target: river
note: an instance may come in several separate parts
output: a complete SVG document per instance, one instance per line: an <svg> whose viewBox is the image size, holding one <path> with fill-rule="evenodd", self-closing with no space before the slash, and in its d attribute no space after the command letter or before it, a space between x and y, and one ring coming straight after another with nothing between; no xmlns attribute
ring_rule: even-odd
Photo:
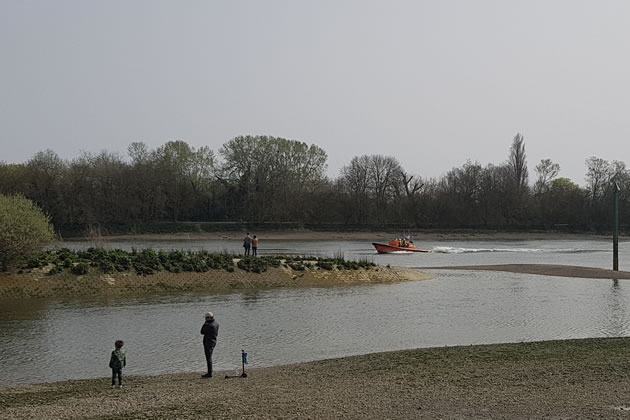
<svg viewBox="0 0 630 420"><path fill-rule="evenodd" d="M241 349L248 351L251 368L351 355L411 348L590 337L625 336L630 333L630 283L623 281L565 278L481 271L444 270L428 270L436 277L432 280L394 284L323 288L253 290L224 294L182 294L136 298L116 298L89 300L0 300L0 384L31 383L108 376L109 354L116 339L124 339L129 362L125 375L203 371L205 365L200 332L204 312L213 311L220 325L219 341L214 354L216 370L233 370L239 367ZM609 268L612 263L610 242L581 240L503 241L434 241L418 245L432 252L425 254L397 255L377 255L369 243L354 241L278 241L261 241L260 254L344 255L348 259L368 259L383 265L418 267L488 264L547 263ZM239 244L216 241L143 241L105 244L112 248L193 249L240 251ZM620 270L630 270L630 242L620 242ZM89 247L91 243L73 242L64 245L75 248Z"/></svg>

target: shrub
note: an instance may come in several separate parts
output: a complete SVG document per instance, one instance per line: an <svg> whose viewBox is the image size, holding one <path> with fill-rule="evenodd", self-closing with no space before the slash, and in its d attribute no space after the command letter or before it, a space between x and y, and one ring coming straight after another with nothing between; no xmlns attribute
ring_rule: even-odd
<svg viewBox="0 0 630 420"><path fill-rule="evenodd" d="M333 270L334 266L332 262L327 261L323 261L319 260L321 261L317 261L316 266L326 270Z"/></svg>
<svg viewBox="0 0 630 420"><path fill-rule="evenodd" d="M88 264L84 262L80 262L71 268L71 272L76 275L83 275L87 274L89 270L89 266Z"/></svg>
<svg viewBox="0 0 630 420"><path fill-rule="evenodd" d="M54 275L63 272L63 268L58 266L54 266L48 273L48 275Z"/></svg>
<svg viewBox="0 0 630 420"><path fill-rule="evenodd" d="M133 270L142 275L147 275L163 270L174 273L187 272L206 272L210 270L222 269L232 273L235 269L234 255L226 253L211 254L206 251L195 252L187 251L161 251L157 252L149 249L127 251L118 249L112 250L92 248L82 251L75 251L65 248L45 251L33 255L19 268L37 268L53 264L54 268L49 274L55 274L61 272L66 268L75 274L85 274L90 266L105 273L123 272ZM278 267L282 266L297 271L302 271L315 267L326 270L357 270L362 268L369 269L376 264L364 258L358 261L348 261L338 258L298 256L275 256L253 257L249 256L239 259L238 268L247 272L260 273L267 271L269 267Z"/></svg>
<svg viewBox="0 0 630 420"><path fill-rule="evenodd" d="M250 257L244 257L238 261L238 267L243 270L248 272L261 273L266 271L268 267L267 260L262 258Z"/></svg>
<svg viewBox="0 0 630 420"><path fill-rule="evenodd" d="M5 270L19 259L27 257L36 251L54 240L54 232L48 216L36 205L31 201L20 195L8 196L0 194L0 270Z"/></svg>
<svg viewBox="0 0 630 420"><path fill-rule="evenodd" d="M289 266L292 270L299 271L305 271L305 266L300 262L293 262L295 263L290 263Z"/></svg>

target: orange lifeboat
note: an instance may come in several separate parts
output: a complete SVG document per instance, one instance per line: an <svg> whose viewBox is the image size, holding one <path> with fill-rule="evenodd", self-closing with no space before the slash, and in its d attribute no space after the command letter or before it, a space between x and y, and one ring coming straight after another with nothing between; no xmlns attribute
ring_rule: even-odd
<svg viewBox="0 0 630 420"><path fill-rule="evenodd" d="M379 254L390 253L401 253L428 252L428 251L416 247L411 240L397 238L389 241L388 244L378 243L372 243L376 250Z"/></svg>

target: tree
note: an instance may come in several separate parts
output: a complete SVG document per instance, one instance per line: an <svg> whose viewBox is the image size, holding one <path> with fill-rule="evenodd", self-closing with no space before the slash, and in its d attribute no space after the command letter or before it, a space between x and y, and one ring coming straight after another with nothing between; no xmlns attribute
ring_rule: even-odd
<svg viewBox="0 0 630 420"><path fill-rule="evenodd" d="M0 195L0 268L5 271L17 259L27 255L49 243L54 239L54 232L49 217L44 214L42 210L31 201L20 195Z"/></svg>
<svg viewBox="0 0 630 420"><path fill-rule="evenodd" d="M461 167L456 167L450 170L443 179L443 190L450 205L450 219L456 221L455 225L471 226L479 223L479 207L481 195L482 167L478 162L472 162L469 160Z"/></svg>
<svg viewBox="0 0 630 420"><path fill-rule="evenodd" d="M353 157L350 163L342 168L340 182L344 194L349 198L348 203L343 207L346 211L346 221L351 220L359 224L368 222L369 195L372 188L371 179L369 175L370 168L369 156L365 155L358 157Z"/></svg>
<svg viewBox="0 0 630 420"><path fill-rule="evenodd" d="M606 188L606 184L610 181L611 175L610 166L608 161L594 156L592 156L586 160L587 170L586 178L587 186L592 201L594 201L602 196Z"/></svg>
<svg viewBox="0 0 630 420"><path fill-rule="evenodd" d="M535 169L537 174L538 174L538 178L534 186L534 193L538 195L548 192L551 186L551 182L555 179L558 174L560 170L560 164L554 163L549 159L542 159Z"/></svg>
<svg viewBox="0 0 630 420"><path fill-rule="evenodd" d="M581 190L579 186L567 178L561 177L552 181L549 192L550 211L551 213L549 221L552 225L566 225L572 227L577 227L584 226L587 220L585 211L587 206L587 202L586 191Z"/></svg>
<svg viewBox="0 0 630 420"><path fill-rule="evenodd" d="M131 222L135 222L136 220L149 221L161 220L166 214L166 203L167 199L165 189L161 181L163 177L159 166L156 161L157 157L155 152L150 150L143 142L133 142L128 148L128 154L131 159L131 164L129 178L129 183L130 195L128 204L133 210L133 214Z"/></svg>
<svg viewBox="0 0 630 420"><path fill-rule="evenodd" d="M207 188L209 180L214 170L214 153L207 147L202 147L197 150L181 140L168 142L154 152L153 159L161 175L160 182L164 189L167 203L173 221L178 221L181 217L185 219L189 216L185 211L195 207L194 199L202 189ZM138 159L140 148L133 146L132 151L132 158Z"/></svg>
<svg viewBox="0 0 630 420"><path fill-rule="evenodd" d="M528 173L525 150L524 137L518 132L513 139L510 149L510 153L508 161L508 167L510 168L515 189L518 195L519 195L527 189Z"/></svg>
<svg viewBox="0 0 630 420"><path fill-rule="evenodd" d="M479 199L480 215L483 225L491 227L500 227L505 225L510 222L511 210L509 206L510 202L505 197L509 197L512 186L510 175L510 170L506 164L498 165L489 164L480 172L480 188Z"/></svg>
<svg viewBox="0 0 630 420"><path fill-rule="evenodd" d="M375 199L377 222L382 223L386 221L385 217L388 213L388 206L391 202L396 185L400 183L400 175L402 170L399 163L394 157L378 155L373 155L369 157L369 175L371 179L372 193Z"/></svg>
<svg viewBox="0 0 630 420"><path fill-rule="evenodd" d="M68 205L73 210L69 215L69 219L80 221L85 224L105 225L115 223L122 223L130 219L129 213L135 206L130 201L129 185L130 186L129 166L119 154L103 151L98 154L85 152L77 158L71 161L67 173L65 184L72 187L70 194L73 198Z"/></svg>
<svg viewBox="0 0 630 420"><path fill-rule="evenodd" d="M62 188L63 176L66 169L66 163L53 151L49 149L48 150L37 152L27 163L27 167L30 173L29 177L31 184L29 188L29 192L24 194L42 208L45 212L53 217L53 222L58 223L64 220L64 217L67 210L66 203L67 202L62 193Z"/></svg>
<svg viewBox="0 0 630 420"><path fill-rule="evenodd" d="M400 180L394 187L396 193L396 197L402 204L396 206L404 209L403 217L409 222L413 222L416 226L420 225L420 221L422 213L420 203L420 193L426 183L418 176L409 174L401 167L398 179ZM404 197L402 192L402 191L404 191Z"/></svg>
<svg viewBox="0 0 630 420"><path fill-rule="evenodd" d="M230 184L234 186L232 195L241 217L251 221L279 220L290 221L301 218L308 210L308 205L303 198L310 194L324 182L327 156L324 150L315 145L308 145L303 142L266 136L239 136L222 145L219 151L224 161L219 179L226 185Z"/></svg>
<svg viewBox="0 0 630 420"><path fill-rule="evenodd" d="M129 145L127 150L129 155L132 160L133 165L139 165L144 164L148 162L150 158L150 152L146 144L142 142L134 142Z"/></svg>
<svg viewBox="0 0 630 420"><path fill-rule="evenodd" d="M0 162L0 194L26 194L29 190L31 174L28 167L24 164L11 164Z"/></svg>

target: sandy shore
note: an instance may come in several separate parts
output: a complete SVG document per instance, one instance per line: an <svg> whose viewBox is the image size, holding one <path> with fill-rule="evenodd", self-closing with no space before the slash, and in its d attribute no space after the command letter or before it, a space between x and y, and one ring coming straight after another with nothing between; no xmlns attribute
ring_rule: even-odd
<svg viewBox="0 0 630 420"><path fill-rule="evenodd" d="M248 378L224 379L223 372L208 380L203 380L198 373L127 378L124 389L109 389L109 378L34 385L0 386L0 419L97 418L205 418L232 419L311 418L315 419L346 418L369 419L452 418L459 419L482 418L518 419L525 418L627 418L630 414L630 338L611 338L423 349L375 354L268 368L248 369Z"/></svg>
<svg viewBox="0 0 630 420"><path fill-rule="evenodd" d="M472 231L435 232L414 232L414 239L418 244L423 241L448 240L515 240L572 239L612 240L610 235L602 235L581 233L577 234L558 232L514 232ZM306 231L265 231L261 232L251 232L260 238L262 247L265 240L344 240L377 241L389 240L402 234L398 232L328 232ZM141 240L153 241L184 240L231 240L238 241L242 240L246 232L208 232L164 234L114 235L101 237L98 241ZM620 237L620 241L630 240L628 237ZM70 238L68 240L82 240L85 238Z"/></svg>
<svg viewBox="0 0 630 420"><path fill-rule="evenodd" d="M630 272L588 267L560 265L542 264L502 264L498 265L479 265L457 266L427 267L422 267L422 269L437 269L460 270L474 270L495 271L552 276L579 278L608 279L630 279Z"/></svg>
<svg viewBox="0 0 630 420"><path fill-rule="evenodd" d="M49 277L44 270L33 270L27 273L0 273L0 299L45 298L69 298L142 295L154 293L202 292L229 292L241 289L260 289L282 287L327 287L428 280L435 276L421 270L441 269L450 270L483 270L577 278L630 280L630 272L575 266L535 264L504 264L493 265L423 267L419 269L396 267L377 267L372 269L348 270L320 270L308 269L302 272L284 268L271 268L265 273L249 273L238 269L233 272L214 270L204 273L181 273L159 272L151 275L143 276L131 272L107 274L93 272L88 275L76 276L67 272Z"/></svg>

